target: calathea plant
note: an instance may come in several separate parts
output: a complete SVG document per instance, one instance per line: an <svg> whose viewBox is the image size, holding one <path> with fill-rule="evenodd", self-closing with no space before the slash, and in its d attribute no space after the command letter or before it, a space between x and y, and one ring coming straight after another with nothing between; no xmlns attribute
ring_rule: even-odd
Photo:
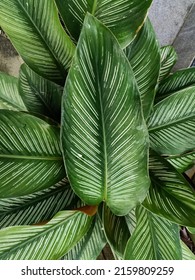
<svg viewBox="0 0 195 280"><path fill-rule="evenodd" d="M0 0L0 24L25 63L21 66L19 78L12 77L4 73L0 73L0 251L0 259L96 259L104 247L108 243L116 259L194 259L194 255L179 238L179 230L182 225L193 231L195 226L195 189L183 174L195 160L195 68L186 69L170 74L177 57L174 50L171 46L160 48L153 29L147 15L151 0L131 0L81 1L49 0L45 1L31 0Z"/></svg>

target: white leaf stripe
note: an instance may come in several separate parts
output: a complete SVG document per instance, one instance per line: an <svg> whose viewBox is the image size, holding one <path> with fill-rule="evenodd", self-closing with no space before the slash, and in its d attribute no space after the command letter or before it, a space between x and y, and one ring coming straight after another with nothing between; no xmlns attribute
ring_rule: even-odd
<svg viewBox="0 0 195 280"><path fill-rule="evenodd" d="M168 76L177 60L177 55L174 48L171 46L163 46L165 47L161 47L161 65L160 72L159 81L163 80L166 76Z"/></svg>
<svg viewBox="0 0 195 280"><path fill-rule="evenodd" d="M170 162L179 172L184 172L194 165L195 163L195 151L193 151L185 154L173 156L167 157L166 160Z"/></svg>
<svg viewBox="0 0 195 280"><path fill-rule="evenodd" d="M66 71L64 70L69 67L74 51L74 45L64 31L60 23L57 10L53 0L44 1L34 0L2 0L0 3L0 24L11 40L13 44L24 60L30 67L45 77L60 83L64 82Z"/></svg>
<svg viewBox="0 0 195 280"><path fill-rule="evenodd" d="M106 241L104 233L102 228L102 224L99 217L97 215L87 233L81 240L81 241L76 244L62 259L67 260L95 260L100 254L102 250L106 244Z"/></svg>
<svg viewBox="0 0 195 280"><path fill-rule="evenodd" d="M151 147L155 150L161 153L171 155L183 153L188 151L194 148L195 138L195 87L193 86L188 88L187 88L173 94L157 104L154 108L153 114L151 116L148 123L149 130L151 143Z"/></svg>
<svg viewBox="0 0 195 280"><path fill-rule="evenodd" d="M4 73L0 73L0 109L6 109L20 111L25 111L27 110L18 91L18 79L15 77L10 76Z"/></svg>
<svg viewBox="0 0 195 280"><path fill-rule="evenodd" d="M70 182L76 193L88 204L98 204L105 199L114 213L121 213L128 212L138 201L142 201L148 188L149 181L147 175L147 134L145 124L141 112L140 99L130 66L119 46L109 31L101 23L91 16L88 15L84 24L84 28L79 41L76 54L66 83L63 100L62 131L61 136L65 162ZM101 33L96 31L101 29ZM144 183L140 181L141 177ZM128 77L132 77L131 81Z"/></svg>
<svg viewBox="0 0 195 280"><path fill-rule="evenodd" d="M83 1L85 0L77 1L73 0L69 1L61 0L55 0L65 24L67 29L75 40L78 40L83 21L85 16L87 12L91 13L110 29L124 48L132 41L138 30L142 25L145 19L148 10L153 0L141 0L143 1L135 0L105 0Z"/></svg>
<svg viewBox="0 0 195 280"><path fill-rule="evenodd" d="M153 104L156 86L159 74L160 68L160 48L156 38L155 33L149 19L147 19L143 27L140 31L137 36L134 40L127 48L125 52L129 60L133 70L138 86L141 95L141 99L143 108L144 116L147 117L150 111Z"/></svg>
<svg viewBox="0 0 195 280"><path fill-rule="evenodd" d="M195 69L193 66L192 68L184 69L178 71L174 73L165 79L160 83L159 88L157 94L159 98L161 97L165 97L170 94L188 87L195 85Z"/></svg>
<svg viewBox="0 0 195 280"><path fill-rule="evenodd" d="M29 224L33 224L48 220L52 218L58 211L66 209L69 207L76 205L77 199L69 186L66 181L63 181L50 188L27 196L17 197L19 198L1 199L0 202L0 228L16 225Z"/></svg>
<svg viewBox="0 0 195 280"><path fill-rule="evenodd" d="M177 225L173 224L168 221L157 216L151 213L142 207L137 210L137 225L133 234L130 238L126 248L125 256L124 256L126 260L178 260L182 259L179 234L179 229Z"/></svg>
<svg viewBox="0 0 195 280"><path fill-rule="evenodd" d="M59 128L50 125L44 121L28 114L24 113L1 110L0 113L0 188L0 197L3 198L25 195L42 189L47 188L63 179L65 175L61 154L59 139Z"/></svg>
<svg viewBox="0 0 195 280"><path fill-rule="evenodd" d="M161 216L175 223L182 225L191 226L195 226L195 192L182 175L175 170L167 161L158 155L152 154L150 157L150 170L151 186L145 200L144 200L143 204L148 210Z"/></svg>
<svg viewBox="0 0 195 280"><path fill-rule="evenodd" d="M91 222L93 218L86 215L80 212L74 211L62 211L57 214L50 222L45 225L41 226L18 226L5 228L0 231L0 260L41 260L58 259L71 249L86 233L90 226Z"/></svg>

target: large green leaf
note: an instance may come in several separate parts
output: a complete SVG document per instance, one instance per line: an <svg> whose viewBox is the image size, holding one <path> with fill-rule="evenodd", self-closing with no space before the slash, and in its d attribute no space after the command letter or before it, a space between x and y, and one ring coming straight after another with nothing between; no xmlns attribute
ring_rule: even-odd
<svg viewBox="0 0 195 280"><path fill-rule="evenodd" d="M38 0L0 0L0 25L9 37L14 46L26 63L36 72L45 77L58 83L63 84L65 79L66 71L70 64L74 51L74 45L64 31L59 19L57 9L53 0L42 1Z"/></svg>
<svg viewBox="0 0 195 280"><path fill-rule="evenodd" d="M156 154L152 154L150 157L150 170L151 186L146 198L143 203L146 208L152 212L173 222L182 225L191 226L195 226L195 191L180 173L176 171L172 165L160 156Z"/></svg>
<svg viewBox="0 0 195 280"><path fill-rule="evenodd" d="M63 102L62 127L62 132L61 136L65 163L71 185L78 196L88 204L96 205L105 200L113 213L117 215L123 215L127 213L145 198L147 192L149 187L149 181L147 168L148 138L147 131L141 110L141 101L132 70L122 50L108 29L92 16L88 14L84 23L84 27L81 35L65 87Z"/></svg>
<svg viewBox="0 0 195 280"><path fill-rule="evenodd" d="M173 74L172 74L165 79L161 81L157 94L157 100L160 100L168 96L177 91L184 89L193 85L195 85L195 67L191 67L193 68L183 69L178 71Z"/></svg>
<svg viewBox="0 0 195 280"><path fill-rule="evenodd" d="M114 254L121 258L122 258L125 250L126 244L128 241L130 237L130 232L126 222L125 216L121 217L114 215L108 207L104 204L103 208L102 217L105 234L109 244Z"/></svg>
<svg viewBox="0 0 195 280"><path fill-rule="evenodd" d="M61 107L61 100L63 91L62 87L50 81L45 79L30 69L27 65L23 64L20 69L19 86L19 91L22 98L29 112L40 114L47 116L59 121L60 117Z"/></svg>
<svg viewBox="0 0 195 280"><path fill-rule="evenodd" d="M4 73L0 72L0 109L4 109L20 111L25 111L27 110L20 95L18 91L18 79L15 77L10 76Z"/></svg>
<svg viewBox="0 0 195 280"><path fill-rule="evenodd" d="M65 177L65 172L62 159L59 141L59 128L48 124L48 123L38 118L25 113L5 110L0 110L0 198L5 198L26 195L49 187L55 184Z"/></svg>
<svg viewBox="0 0 195 280"><path fill-rule="evenodd" d="M66 254L62 259L69 260L95 260L100 254L102 250L106 244L106 241L104 233L102 228L102 224L100 218L99 219L97 215L96 217L91 225L91 226L86 235Z"/></svg>
<svg viewBox="0 0 195 280"><path fill-rule="evenodd" d="M171 46L165 46L161 48L161 64L159 80L161 81L162 80L167 76L169 75L171 71L177 60L177 55L174 48Z"/></svg>
<svg viewBox="0 0 195 280"><path fill-rule="evenodd" d="M22 225L33 224L38 223L42 221L49 220L58 212L65 209L72 209L72 206L74 206L78 200L66 180L64 180L53 186L48 189L24 196L15 198L0 199L0 228L16 225Z"/></svg>
<svg viewBox="0 0 195 280"><path fill-rule="evenodd" d="M181 154L189 151L195 148L195 85L187 88L173 94L155 105L153 113L150 118L148 124L151 144L151 148L162 154L173 155Z"/></svg>
<svg viewBox="0 0 195 280"><path fill-rule="evenodd" d="M129 60L133 70L137 83L141 96L143 111L146 119L153 105L154 98L156 90L156 85L158 80L160 68L160 51L159 44L156 38L154 30L148 18L136 38L127 48L125 52Z"/></svg>
<svg viewBox="0 0 195 280"><path fill-rule="evenodd" d="M124 257L127 260L181 260L182 258L181 246L180 245L179 230L178 226L170 222L151 213L145 209L141 205L136 211L137 221L137 225L135 230L133 234L130 238L127 245Z"/></svg>
<svg viewBox="0 0 195 280"><path fill-rule="evenodd" d="M78 211L62 211L57 214L51 221L44 225L32 226L20 226L10 227L0 230L0 260L45 260L58 259L70 250L87 232L90 227L93 217L87 215Z"/></svg>
<svg viewBox="0 0 195 280"><path fill-rule="evenodd" d="M187 246L186 244L185 246L185 243L181 241L182 255L182 259L185 260L195 260L195 256L192 252Z"/></svg>
<svg viewBox="0 0 195 280"><path fill-rule="evenodd" d="M172 156L167 157L166 160L167 160L181 173L186 171L192 167L194 164L195 166L195 150L192 151L184 154Z"/></svg>
<svg viewBox="0 0 195 280"><path fill-rule="evenodd" d="M55 0L65 24L67 29L74 39L77 40L79 37L80 31L82 27L85 15L88 12L92 14L108 27L112 31L123 47L127 46L131 42L135 35L141 27L145 19L148 10L153 0L122 0L83 0L79 1L71 0Z"/></svg>

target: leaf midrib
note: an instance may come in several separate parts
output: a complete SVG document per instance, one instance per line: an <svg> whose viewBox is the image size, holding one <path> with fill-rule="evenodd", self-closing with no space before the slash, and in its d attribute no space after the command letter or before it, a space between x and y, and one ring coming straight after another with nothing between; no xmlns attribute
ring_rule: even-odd
<svg viewBox="0 0 195 280"><path fill-rule="evenodd" d="M30 160L28 159L32 160L36 160L51 161L63 161L63 158L61 157L57 157L53 156L55 157L45 156L35 156L19 155L8 155L0 154L0 160L1 158L10 159L17 159Z"/></svg>
<svg viewBox="0 0 195 280"><path fill-rule="evenodd" d="M21 107L16 103L11 100L6 98L7 97L3 97L1 94L0 99L1 100L6 103L10 106L11 106L16 109L21 110L25 110L25 107L22 107L21 105Z"/></svg>
<svg viewBox="0 0 195 280"><path fill-rule="evenodd" d="M50 46L45 39L39 29L35 24L31 16L27 11L20 1L20 0L17 1L18 3L21 7L24 12L29 19L35 29L41 38L44 44L49 51L51 55L56 63L56 64L58 67L59 73L60 71L60 75L63 79L64 78L62 74L63 73L65 73L65 69L63 65L58 60L55 54L50 47Z"/></svg>
<svg viewBox="0 0 195 280"><path fill-rule="evenodd" d="M165 123L161 125L155 126L150 128L150 126L148 127L148 131L151 132L153 132L164 129L171 126L185 122L189 120L191 120L191 118L195 116L194 112L192 115L189 115L185 117L178 119L180 120L175 119L175 120L168 122L170 123Z"/></svg>
<svg viewBox="0 0 195 280"><path fill-rule="evenodd" d="M71 219L73 215L77 215L81 213L79 212L75 213L75 210L70 216L65 218L60 222L59 223L48 226L48 228L47 229L42 231L42 232L35 233L35 235L34 235L29 238L27 238L24 242L23 240L19 243L14 246L15 247L9 248L1 253L0 252L0 257L8 255L12 252L19 250L19 249L24 247L38 238L41 238L39 237L47 235L47 233L54 230L62 225L70 219ZM38 226L36 227L40 227L42 226ZM23 227L25 226L20 226ZM30 232L30 227L29 230ZM44 227L43 225L42 227ZM33 228L33 225L32 226Z"/></svg>

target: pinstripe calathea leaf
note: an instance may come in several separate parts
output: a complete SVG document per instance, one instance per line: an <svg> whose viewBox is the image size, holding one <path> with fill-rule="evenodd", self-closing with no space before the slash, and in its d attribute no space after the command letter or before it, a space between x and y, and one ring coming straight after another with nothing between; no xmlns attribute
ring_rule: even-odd
<svg viewBox="0 0 195 280"><path fill-rule="evenodd" d="M74 59L68 75L65 87L63 99L62 128L61 135L64 159L70 184L78 196L87 204L92 205L96 205L105 200L108 206L115 215L125 215L133 208L145 198L150 183L148 175L147 162L148 164L148 136L147 131L142 113L140 97L131 67L119 45L109 30L91 15L87 14Z"/></svg>
<svg viewBox="0 0 195 280"><path fill-rule="evenodd" d="M164 79L165 77L169 75L171 71L177 60L177 55L175 49L171 46L163 46L165 47L161 47L161 65L159 79L160 81Z"/></svg>
<svg viewBox="0 0 195 280"><path fill-rule="evenodd" d="M58 7L61 15L68 31L76 41L79 37L80 31L87 11L96 17L112 31L120 43L123 47L127 46L132 40L138 31L141 27L145 19L148 9L153 1L151 0L90 0L83 0L79 1L71 0L55 0Z"/></svg>
<svg viewBox="0 0 195 280"><path fill-rule="evenodd" d="M40 225L22 226L18 226L10 227L0 230L0 260L5 260L55 260L60 258L70 250L76 243L80 241L82 237L86 234L90 227L94 217L80 211L74 211L62 211L56 214L52 220L45 224Z"/></svg>
<svg viewBox="0 0 195 280"><path fill-rule="evenodd" d="M0 110L0 198L5 198L21 196L35 192L44 189L48 188L57 183L65 177L65 172L61 152L59 140L59 128L27 113L4 110Z"/></svg>
<svg viewBox="0 0 195 280"><path fill-rule="evenodd" d="M124 258L127 260L182 260L182 252L180 243L179 232L179 227L165 219L162 218L150 212L142 206L139 206L136 211L137 223L136 227L134 232L130 238L127 244L125 253Z"/></svg>

